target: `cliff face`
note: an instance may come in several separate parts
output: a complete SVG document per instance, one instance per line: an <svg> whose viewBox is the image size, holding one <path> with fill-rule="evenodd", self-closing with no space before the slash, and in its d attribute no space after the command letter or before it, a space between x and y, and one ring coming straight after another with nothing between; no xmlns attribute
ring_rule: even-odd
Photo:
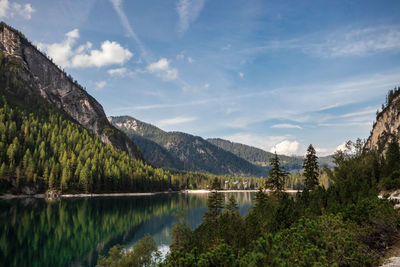
<svg viewBox="0 0 400 267"><path fill-rule="evenodd" d="M138 159L142 159L141 153L137 146L128 138L109 123L101 105L92 97L78 84L69 77L45 56L27 41L20 33L1 22L0 27L0 51L7 57L11 57L23 64L23 70L19 71L18 75L28 86L27 90L38 93L44 98L68 114L77 122L96 135L105 143L111 144L116 148L126 152L131 156Z"/></svg>
<svg viewBox="0 0 400 267"><path fill-rule="evenodd" d="M374 150L382 151L386 144L390 135L394 135L400 138L400 94L393 99L387 107L378 115L376 124L374 124L371 134L368 139L366 144L366 148Z"/></svg>

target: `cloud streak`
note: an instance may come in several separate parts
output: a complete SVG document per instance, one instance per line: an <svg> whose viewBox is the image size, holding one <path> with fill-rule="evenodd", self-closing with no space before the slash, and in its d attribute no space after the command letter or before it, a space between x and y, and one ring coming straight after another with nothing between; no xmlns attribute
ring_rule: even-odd
<svg viewBox="0 0 400 267"><path fill-rule="evenodd" d="M129 37L133 38L134 40L137 44L141 55L148 64L149 60L150 62L149 57L147 50L145 46L137 35L130 23L122 7L122 0L110 0L110 1L120 20L124 28L127 32Z"/></svg>
<svg viewBox="0 0 400 267"><path fill-rule="evenodd" d="M180 116L178 117L177 117L161 120L156 123L158 125L161 127L163 127L175 125L182 124L194 121L198 118L194 117L184 117Z"/></svg>
<svg viewBox="0 0 400 267"><path fill-rule="evenodd" d="M191 23L192 23L197 19L201 12L204 6L205 2L205 0L180 0L177 2L176 9L179 17L178 30L179 33L184 34L188 29Z"/></svg>

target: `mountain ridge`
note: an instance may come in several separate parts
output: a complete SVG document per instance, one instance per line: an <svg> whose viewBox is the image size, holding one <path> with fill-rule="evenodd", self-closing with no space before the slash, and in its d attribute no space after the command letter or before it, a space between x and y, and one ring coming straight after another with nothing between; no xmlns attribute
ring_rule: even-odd
<svg viewBox="0 0 400 267"><path fill-rule="evenodd" d="M166 132L153 125L141 121L129 116L118 116L116 117L108 117L110 122L119 129L123 131L138 144L143 152L145 159L157 166L162 165L154 158L154 154L146 148L144 142L149 140L157 144L157 153L164 158L172 157L181 164L176 165L172 164L174 168L182 170L193 171L201 171L217 174L262 176L267 177L269 172L264 168L252 164L246 160L237 156L230 152L222 149L210 143L201 137L181 132Z"/></svg>

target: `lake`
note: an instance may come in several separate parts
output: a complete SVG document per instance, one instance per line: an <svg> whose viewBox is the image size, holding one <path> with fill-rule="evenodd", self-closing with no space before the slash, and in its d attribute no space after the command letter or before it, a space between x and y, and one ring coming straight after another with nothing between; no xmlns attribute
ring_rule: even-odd
<svg viewBox="0 0 400 267"><path fill-rule="evenodd" d="M201 223L203 215L207 209L207 193L196 194L172 193L147 196L123 197L107 197L56 199L51 200L45 199L29 198L0 200L0 265L5 266L96 266L98 255L104 255L114 244L121 244L129 247L148 233L152 235L161 250L167 251L171 240L170 232L176 220L174 214L178 211L185 211L190 225L193 229ZM226 198L233 194L238 202L240 211L243 216L252 204L253 192L236 192L234 193L225 193Z"/></svg>

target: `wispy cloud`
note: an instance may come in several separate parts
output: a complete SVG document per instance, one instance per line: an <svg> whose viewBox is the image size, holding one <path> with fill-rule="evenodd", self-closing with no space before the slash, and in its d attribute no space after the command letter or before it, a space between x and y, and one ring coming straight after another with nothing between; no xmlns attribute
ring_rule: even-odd
<svg viewBox="0 0 400 267"><path fill-rule="evenodd" d="M22 17L27 20L31 19L32 15L35 11L35 10L30 3L29 3L22 5L18 3L14 2L11 2L7 0L0 0L0 18L11 18L17 16L17 15Z"/></svg>
<svg viewBox="0 0 400 267"><path fill-rule="evenodd" d="M124 68L120 68L110 69L107 71L109 75L114 76L118 76L122 77L126 75L128 71L127 68L123 67Z"/></svg>
<svg viewBox="0 0 400 267"><path fill-rule="evenodd" d="M275 128L290 129L292 128L297 129L302 129L302 127L298 125L292 124L285 123L281 124L275 124L271 126L271 128Z"/></svg>
<svg viewBox="0 0 400 267"><path fill-rule="evenodd" d="M385 51L396 50L400 50L400 25L394 25L390 26L370 27L352 30L345 34L340 33L329 38L326 42L321 44L317 50L322 55L327 54L333 57L347 56L352 55L358 56Z"/></svg>
<svg viewBox="0 0 400 267"><path fill-rule="evenodd" d="M107 82L105 81L98 81L100 82L96 82L96 89L100 89L104 88L107 84Z"/></svg>
<svg viewBox="0 0 400 267"><path fill-rule="evenodd" d="M191 23L192 23L197 19L203 8L205 3L205 0L178 0L176 7L176 10L179 16L178 31L179 32L183 34L187 31Z"/></svg>
<svg viewBox="0 0 400 267"><path fill-rule="evenodd" d="M376 108L367 108L369 109L364 109L361 111L353 112L340 115L341 118L358 117L358 116L367 115L375 115L376 111Z"/></svg>
<svg viewBox="0 0 400 267"><path fill-rule="evenodd" d="M382 26L370 27L351 29L347 28L331 33L318 33L292 39L280 40L271 40L262 45L254 47L249 47L239 52L248 54L259 53L274 50L298 50L306 54L322 57L328 57L332 58L348 56L365 56L381 52L396 51L400 51L400 25L384 25Z"/></svg>
<svg viewBox="0 0 400 267"><path fill-rule="evenodd" d="M112 4L114 9L119 17L120 20L123 26L127 32L129 37L133 38L137 44L139 48L141 55L148 64L149 60L150 62L149 57L147 50L145 46L140 39L136 34L127 17L123 9L122 4L123 0L109 0Z"/></svg>
<svg viewBox="0 0 400 267"><path fill-rule="evenodd" d="M124 48L117 42L107 40L101 43L101 49L92 49L92 43L88 42L86 44L75 47L76 41L80 37L78 28L71 31L65 34L65 38L62 42L49 44L43 43L38 43L38 48L44 51L59 65L63 67L79 68L90 67L100 67L118 64L121 65L128 61L133 55L128 49Z"/></svg>
<svg viewBox="0 0 400 267"><path fill-rule="evenodd" d="M182 124L194 121L198 118L194 117L183 117L179 116L179 117L170 118L161 120L156 123L158 125L161 127L163 127L175 125Z"/></svg>

